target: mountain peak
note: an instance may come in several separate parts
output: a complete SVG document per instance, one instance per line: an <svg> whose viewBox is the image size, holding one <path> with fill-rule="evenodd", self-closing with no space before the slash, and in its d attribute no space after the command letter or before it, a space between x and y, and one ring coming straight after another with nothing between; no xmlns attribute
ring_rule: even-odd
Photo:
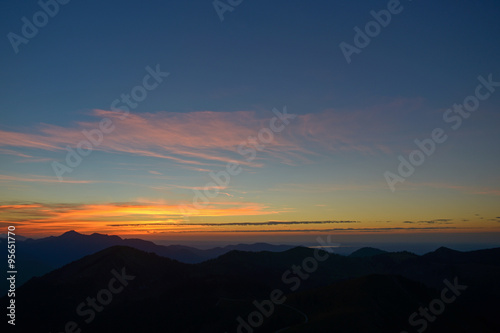
<svg viewBox="0 0 500 333"><path fill-rule="evenodd" d="M73 230L69 230L71 231L68 231L62 234L60 237L64 237L65 238L70 237L74 237L81 236L83 235Z"/></svg>
<svg viewBox="0 0 500 333"><path fill-rule="evenodd" d="M432 258L439 260L442 260L447 261L452 259L450 258L456 258L461 256L459 255L463 253L462 252L445 247L442 246L432 252L430 252L424 255L425 257Z"/></svg>
<svg viewBox="0 0 500 333"><path fill-rule="evenodd" d="M440 247L436 250L433 252L438 253L458 253L461 251L454 250L443 246L441 247Z"/></svg>
<svg viewBox="0 0 500 333"><path fill-rule="evenodd" d="M381 254L387 253L387 251L386 251L371 247L364 247L355 251L348 256L353 257L370 257Z"/></svg>

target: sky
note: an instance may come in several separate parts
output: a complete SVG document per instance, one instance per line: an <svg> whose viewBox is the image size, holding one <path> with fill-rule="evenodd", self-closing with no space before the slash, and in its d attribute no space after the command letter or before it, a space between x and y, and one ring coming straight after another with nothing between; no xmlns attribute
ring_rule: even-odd
<svg viewBox="0 0 500 333"><path fill-rule="evenodd" d="M0 5L1 55L0 146L0 228L14 225L20 235L38 238L73 230L88 234L96 232L163 241L235 241L305 242L326 234L340 240L423 241L446 242L452 239L476 243L500 241L500 132L500 43L499 1L393 1L198 0L188 1L4 1Z"/></svg>

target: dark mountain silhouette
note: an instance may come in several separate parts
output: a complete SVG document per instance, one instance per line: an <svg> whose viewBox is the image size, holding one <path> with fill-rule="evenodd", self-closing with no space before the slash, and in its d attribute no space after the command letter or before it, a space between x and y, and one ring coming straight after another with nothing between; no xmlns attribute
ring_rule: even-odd
<svg viewBox="0 0 500 333"><path fill-rule="evenodd" d="M28 238L21 235L16 234L15 238L17 242L27 240ZM7 239L9 235L5 233L0 233L0 239Z"/></svg>
<svg viewBox="0 0 500 333"><path fill-rule="evenodd" d="M128 246L140 249L147 252L153 252L171 258L188 262L199 262L204 260L203 251L193 248L176 245L166 246L156 245L155 243L138 239L123 239L115 235L107 235L95 233L91 235L84 235L71 230L57 237L53 236L36 240L28 239L19 245L24 251L29 253L33 256L45 261L52 266L58 267L85 256L115 245Z"/></svg>
<svg viewBox="0 0 500 333"><path fill-rule="evenodd" d="M232 245L205 250L179 245L162 246L149 241L138 239L123 239L115 235L107 235L95 233L91 235L84 235L74 231L69 231L59 236L52 236L40 239L28 239L17 243L17 262L20 267L25 267L19 276L18 285L21 285L34 276L40 276L64 265L88 255L113 246L129 246L147 252L155 253L161 256L187 263L197 263L214 258L230 251L237 249L248 251L282 251L292 248L287 245L273 245L264 243ZM0 247L5 246L5 239L0 239ZM0 277L6 277L4 271Z"/></svg>
<svg viewBox="0 0 500 333"><path fill-rule="evenodd" d="M369 247L365 247L360 249L359 249L350 254L350 257L369 257L385 253L387 253L387 251L385 251L375 248Z"/></svg>
<svg viewBox="0 0 500 333"><path fill-rule="evenodd" d="M292 247L285 245L273 245L264 243L232 245L205 250L179 245L167 245L169 246L158 245L152 242L139 239L123 239L115 235L107 235L95 233L91 235L84 235L74 231L69 231L57 237L53 236L46 238L36 240L30 239L22 243L24 250L46 260L52 265L58 267L77 259L85 255L91 254L106 248L117 245L133 247L148 252L152 252L162 256L188 263L198 263L207 260L236 249L248 251L283 251ZM65 252L60 250L65 248Z"/></svg>
<svg viewBox="0 0 500 333"><path fill-rule="evenodd" d="M219 256L234 250L252 252L259 252L263 251L276 252L280 252L288 250L294 247L290 245L274 245L266 243L256 243L252 244L245 244L229 245L222 247L218 247L206 250L203 251L204 257L207 258L215 258Z"/></svg>
<svg viewBox="0 0 500 333"><path fill-rule="evenodd" d="M26 282L30 279L35 276L40 276L54 269L55 267L50 265L46 262L37 258L33 257L31 254L24 251L20 245L20 242L17 242L16 253L16 264L19 269L17 274L16 281L16 285L20 286ZM7 270L0 270L0 277L1 281L6 281L7 276ZM6 290L3 285L0 291L0 296L6 295ZM7 246L0 241L0 247L6 250Z"/></svg>
<svg viewBox="0 0 500 333"><path fill-rule="evenodd" d="M409 317L421 308L428 308L442 297L442 290L448 286L445 282L466 287L440 314L427 323L426 332L499 332L500 324L497 319L500 271L500 248L469 252L459 252L443 248L419 257L408 252L390 253L358 258L329 254L326 260L312 264L316 252L312 249L299 247L282 252L255 252L231 251L217 258L197 264L187 264L129 247L114 246L80 259L41 277L34 278L18 289L16 297L17 311L16 330L20 332L63 332L66 325L77 325L84 332L239 332L416 332L420 326L410 326ZM105 303L90 321L90 305L86 305L92 298ZM276 290L282 291L283 304L275 304L271 307L266 302ZM255 303L260 304L262 321L258 329L248 326L249 315L253 313L254 322L260 320ZM120 292L113 294L106 290L116 289L120 284L116 274L130 278ZM83 303L87 315L79 315L76 310ZM299 280L297 272L303 275Z"/></svg>

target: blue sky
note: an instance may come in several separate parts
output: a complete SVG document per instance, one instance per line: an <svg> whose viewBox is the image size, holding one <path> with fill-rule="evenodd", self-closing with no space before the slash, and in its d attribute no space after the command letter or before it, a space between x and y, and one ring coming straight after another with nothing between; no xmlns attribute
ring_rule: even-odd
<svg viewBox="0 0 500 333"><path fill-rule="evenodd" d="M355 27L364 28L373 18L370 12L385 10L392 1L243 1L220 19L211 1L71 1L60 8L27 44L20 44L16 54L7 34L22 35L23 16L30 21L41 8L37 2L2 2L0 26L5 36L0 46L2 60L0 138L2 224L21 223L27 234L37 234L32 228L42 225L46 234L72 229L125 234L151 233L160 238L177 232L203 238L202 232L218 234L218 227L206 230L188 224L198 221L218 222L307 221L354 220L359 222L352 232L396 232L393 228L435 228L428 232L446 232L448 227L460 232L498 231L500 211L496 208L500 192L498 135L500 91L493 92L455 132L442 120L445 110L473 95L481 77L500 82L499 3L495 1L400 1L401 10L348 64L338 44L345 42L354 45ZM413 140L429 138L433 129L443 128L449 138L392 193L384 178L384 171L396 172L400 155L407 158L416 147ZM67 145L74 148L83 138L81 131L96 128L102 118L112 119L116 128L60 183L54 172L53 162L64 163ZM175 207L188 201L211 180L209 173L222 171L229 160L240 162L244 171L231 179L230 184L216 188L220 193L188 221ZM240 144L269 124L275 108L282 113L284 107L297 117L249 162L236 151ZM148 67L170 73L123 121L110 109L113 101L143 83ZM290 225L290 233L349 232L333 229L332 225L300 226ZM134 220L144 224L144 228L129 229L109 227L110 220L127 224ZM150 221L184 223L179 229L146 226ZM270 231L251 227L224 231L247 232L259 239L259 232ZM138 210L119 212L125 205ZM335 224L340 229L352 226ZM59 204L69 205L58 211Z"/></svg>

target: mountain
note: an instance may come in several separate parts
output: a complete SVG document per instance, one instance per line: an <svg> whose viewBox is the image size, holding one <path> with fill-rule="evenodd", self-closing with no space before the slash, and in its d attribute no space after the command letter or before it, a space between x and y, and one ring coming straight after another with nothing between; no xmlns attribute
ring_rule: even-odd
<svg viewBox="0 0 500 333"><path fill-rule="evenodd" d="M179 245L162 246L149 241L138 239L123 239L115 235L107 235L95 233L91 235L84 235L74 231L69 231L59 236L52 236L40 239L27 239L16 244L16 260L19 267L24 267L19 276L18 285L22 284L34 276L40 276L54 269L91 254L113 246L127 246L187 263L199 263L217 257L230 251L239 249L247 251L283 251L292 247L285 245L273 245L264 243L232 245L205 250ZM5 247L6 239L0 239L0 247ZM4 271L0 276L2 278L6 277Z"/></svg>
<svg viewBox="0 0 500 333"><path fill-rule="evenodd" d="M360 249L359 249L350 254L350 257L369 257L385 253L387 253L387 251L385 251L375 248L369 247L365 247Z"/></svg>
<svg viewBox="0 0 500 333"><path fill-rule="evenodd" d="M308 313L308 325L300 324L292 326L287 332L324 332L326 327L331 332L380 332L382 327L384 332L399 332L408 325L408 316L429 299L434 297L435 291L420 284L396 275L369 275L334 283L325 287L298 293L290 296L289 301L291 306L300 308L304 313Z"/></svg>
<svg viewBox="0 0 500 333"><path fill-rule="evenodd" d="M197 264L188 264L125 246L113 246L68 264L41 277L34 278L18 289L16 294L17 314L16 329L20 332L44 331L49 332L77 331L98 333L111 331L138 332L145 330L149 332L332 332L414 332L426 325L425 332L500 332L500 323L496 320L500 290L497 283L500 278L500 248L469 252L450 251L442 249L420 256L406 252L386 253L369 257L347 257L299 247L282 252L257 252L231 251L217 258ZM425 321L417 314L425 308L432 309L436 314ZM415 313L413 324L408 319Z"/></svg>
<svg viewBox="0 0 500 333"><path fill-rule="evenodd" d="M153 252L160 255L187 262L199 262L204 260L203 252L197 249L188 247L174 245L168 246L161 246L151 242L138 239L123 239L115 235L107 235L95 233L90 235L84 235L74 231L69 231L59 236L55 236L39 239L29 239L18 246L34 257L45 261L53 267L58 267L85 256L110 247L119 245L137 248L147 252Z"/></svg>
<svg viewBox="0 0 500 333"><path fill-rule="evenodd" d="M276 245L265 243L256 243L252 244L245 244L229 245L222 247L218 247L210 249L204 251L205 257L210 258L215 258L226 253L234 250L252 252L259 252L263 251L276 252L280 252L288 250L294 247L289 245Z"/></svg>
<svg viewBox="0 0 500 333"><path fill-rule="evenodd" d="M20 235L16 234L15 237L16 242L28 240L26 239L29 239ZM0 235L0 239L6 239L8 238L8 234L2 233Z"/></svg>
<svg viewBox="0 0 500 333"><path fill-rule="evenodd" d="M41 276L51 271L57 267L52 266L42 259L36 258L22 249L21 243L16 240L16 244L15 263L18 271L16 279L16 285L21 286L30 279L35 276ZM5 282L8 275L7 270L0 270L0 280ZM6 289L2 287L0 290L0 296L6 295ZM0 241L0 248L6 249L7 247Z"/></svg>
<svg viewBox="0 0 500 333"><path fill-rule="evenodd" d="M52 266L58 267L89 254L94 253L103 249L116 245L133 247L148 252L152 252L162 256L188 263L198 263L207 260L236 249L250 251L282 251L291 248L291 246L283 245L273 245L264 243L231 245L224 247L219 247L207 250L202 250L191 247L179 245L170 245L168 246L158 245L152 242L139 239L123 239L115 235L107 235L95 233L91 235L84 235L74 231L69 231L57 237L53 236L37 240L29 239L22 243L23 249L36 257L42 258L46 258ZM61 251L62 247L66 251Z"/></svg>

